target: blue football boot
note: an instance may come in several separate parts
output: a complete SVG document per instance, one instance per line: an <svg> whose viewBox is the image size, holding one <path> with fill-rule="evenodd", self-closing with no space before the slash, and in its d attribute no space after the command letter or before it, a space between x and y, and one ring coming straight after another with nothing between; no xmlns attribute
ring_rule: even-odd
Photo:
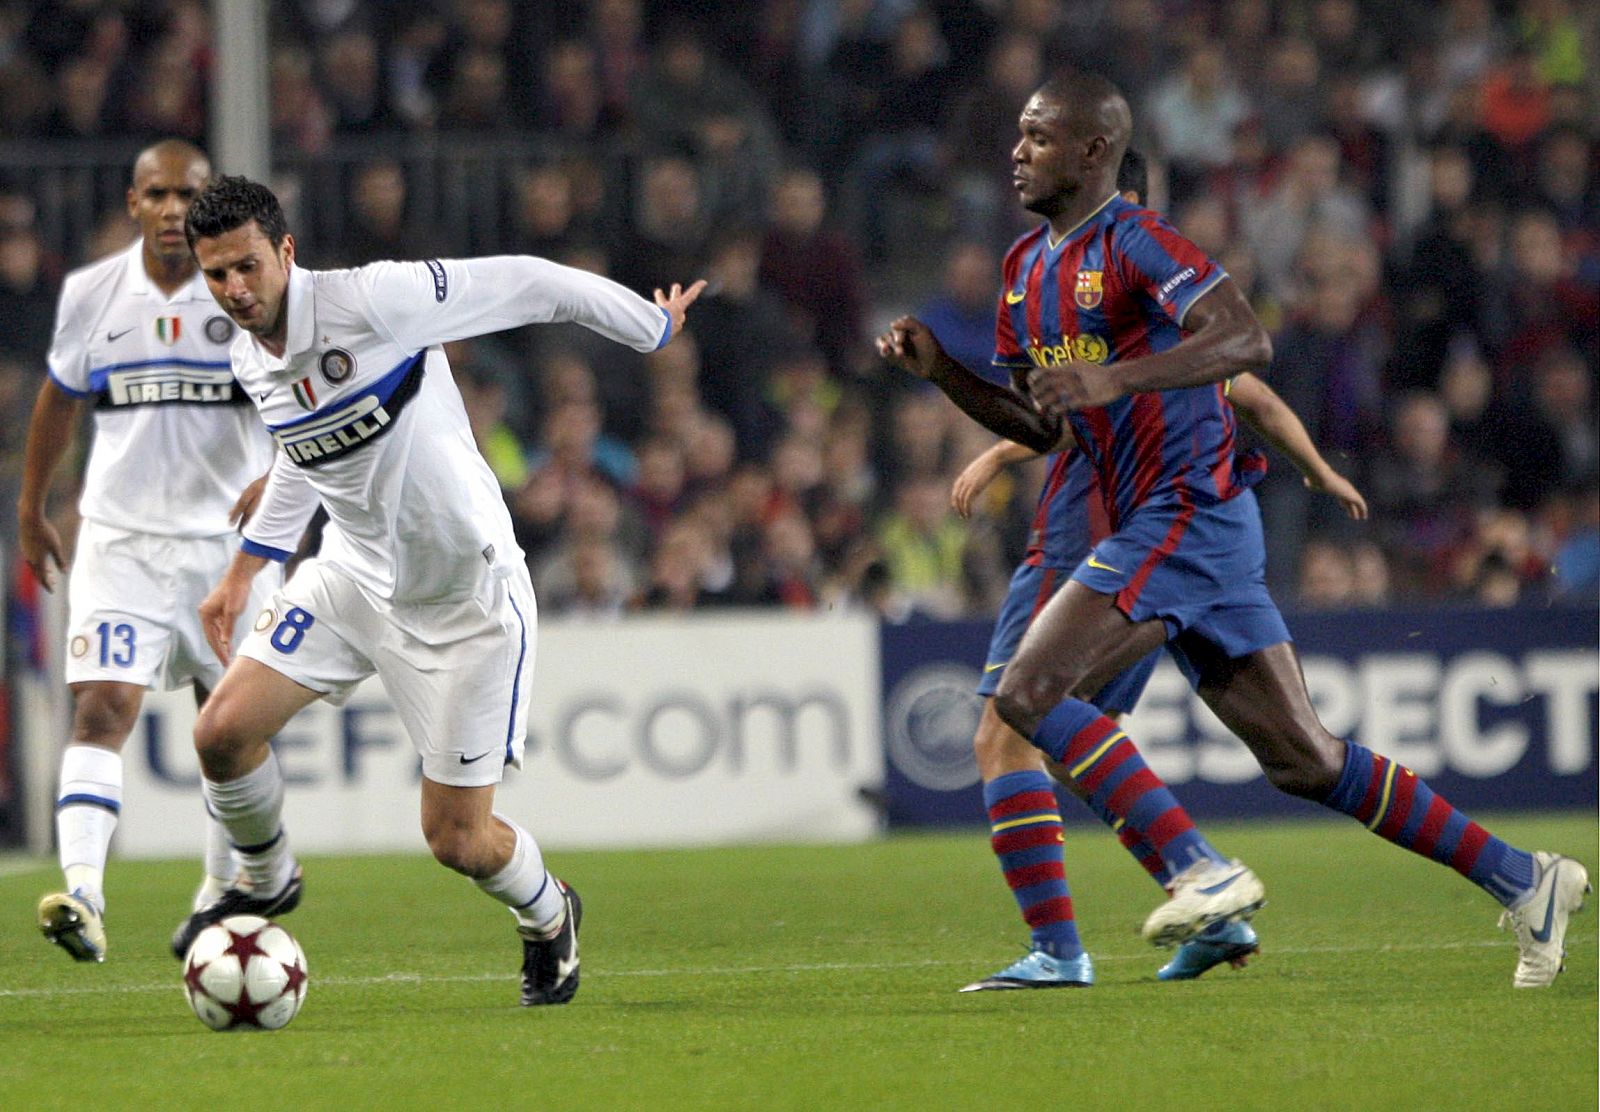
<svg viewBox="0 0 1600 1112"><path fill-rule="evenodd" d="M1167 981L1195 979L1214 967L1225 962L1236 968L1243 968L1249 955L1259 952L1257 935L1249 923L1241 921L1221 921L1215 923L1181 946L1172 960L1157 972L1158 980Z"/></svg>
<svg viewBox="0 0 1600 1112"><path fill-rule="evenodd" d="M1091 986L1094 982L1093 964L1086 951L1073 958L1059 958L1041 949L1033 949L1020 959L997 973L961 988L959 992L1048 988L1079 988Z"/></svg>

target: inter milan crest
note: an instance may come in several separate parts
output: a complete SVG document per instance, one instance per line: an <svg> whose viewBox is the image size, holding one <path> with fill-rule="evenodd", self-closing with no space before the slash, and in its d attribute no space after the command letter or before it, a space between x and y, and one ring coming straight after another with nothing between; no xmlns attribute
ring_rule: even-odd
<svg viewBox="0 0 1600 1112"><path fill-rule="evenodd" d="M181 334L181 316L163 316L155 319L155 330L157 338L162 342L170 346L177 342Z"/></svg>
<svg viewBox="0 0 1600 1112"><path fill-rule="evenodd" d="M204 324L204 334L209 341L215 344L227 343L233 337L235 327L233 323L228 317L219 315L208 318Z"/></svg>
<svg viewBox="0 0 1600 1112"><path fill-rule="evenodd" d="M322 376L330 385L337 385L348 379L355 369L355 357L349 352L340 348L330 348L320 357L319 366Z"/></svg>
<svg viewBox="0 0 1600 1112"><path fill-rule="evenodd" d="M296 381L292 387L292 394L299 405L306 410L314 410L317 405L317 400L310 375Z"/></svg>
<svg viewBox="0 0 1600 1112"><path fill-rule="evenodd" d="M1103 271L1079 271L1076 276L1075 301L1080 308L1088 310L1100 306L1103 294Z"/></svg>

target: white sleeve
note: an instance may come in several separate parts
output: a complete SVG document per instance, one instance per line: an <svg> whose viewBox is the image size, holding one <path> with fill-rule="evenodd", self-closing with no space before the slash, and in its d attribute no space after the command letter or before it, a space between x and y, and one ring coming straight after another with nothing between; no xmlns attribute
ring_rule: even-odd
<svg viewBox="0 0 1600 1112"><path fill-rule="evenodd" d="M80 281L70 277L63 285L57 307L53 336L47 356L47 366L50 377L66 393L73 397L80 398L87 396L91 391L88 375L88 331L76 308L81 304Z"/></svg>
<svg viewBox="0 0 1600 1112"><path fill-rule="evenodd" d="M496 256L459 260L377 263L361 268L359 274L373 320L402 348L415 349L536 323L576 322L614 341L644 352L655 350L671 338L671 320L665 310L607 278L531 256Z"/></svg>
<svg viewBox="0 0 1600 1112"><path fill-rule="evenodd" d="M298 466L290 462L279 450L275 455L266 486L259 503L244 527L241 547L244 552L283 563L292 556L309 521L319 504L319 497Z"/></svg>

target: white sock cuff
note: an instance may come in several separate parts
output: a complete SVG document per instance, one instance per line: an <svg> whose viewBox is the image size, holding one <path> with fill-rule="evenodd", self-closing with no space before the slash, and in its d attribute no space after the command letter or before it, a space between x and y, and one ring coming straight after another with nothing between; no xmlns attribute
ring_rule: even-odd
<svg viewBox="0 0 1600 1112"><path fill-rule="evenodd" d="M58 806L72 802L81 802L107 806L114 810L120 808L123 782L123 760L120 753L97 746L85 745L69 745L64 749L61 761L58 800Z"/></svg>

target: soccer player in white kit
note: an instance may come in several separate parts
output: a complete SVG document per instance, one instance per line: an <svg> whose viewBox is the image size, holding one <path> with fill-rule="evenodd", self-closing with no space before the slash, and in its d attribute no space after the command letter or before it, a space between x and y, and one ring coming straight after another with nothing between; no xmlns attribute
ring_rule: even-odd
<svg viewBox="0 0 1600 1112"><path fill-rule="evenodd" d="M248 509L247 489L270 465L272 447L232 377L227 351L238 329L211 299L183 236L183 219L210 172L204 153L186 142L166 139L137 157L126 204L143 237L131 247L69 274L62 289L47 371L30 420L18 509L21 553L47 591L64 562L62 541L46 514L46 493L84 405L93 405L94 435L80 502L82 521L69 582L68 649L64 674L73 696L72 733L61 758L56 824L66 890L42 898L37 917L43 933L79 961L104 961L104 875L107 850L122 805L122 748L137 719L146 687L193 684L199 700L221 680L223 668L203 636L196 609L233 554L233 516ZM206 878L195 898L196 907L213 901L234 880L236 871L225 835L213 821L208 827Z"/></svg>
<svg viewBox="0 0 1600 1112"><path fill-rule="evenodd" d="M577 990L580 899L547 871L534 837L492 806L505 765L520 765L534 660L535 605L530 578L496 479L478 452L441 343L534 323L573 320L643 353L663 346L678 330L705 283L655 293L655 305L604 278L527 256L374 264L348 271L299 269L280 205L266 186L225 176L206 188L187 214L188 237L213 296L243 331L232 348L233 369L279 445L268 483L227 574L200 608L204 627L223 658L254 577L269 561L286 558L319 499L329 514L320 554L302 563L257 619L195 726L207 802L239 849L245 882L187 919L173 941L178 955L204 926L232 914L278 915L299 903L302 878L281 826L282 778L267 741L294 712L319 697L337 701L373 672L381 676L422 763L421 826L434 857L513 910L524 945L522 1004L565 1004Z"/></svg>

